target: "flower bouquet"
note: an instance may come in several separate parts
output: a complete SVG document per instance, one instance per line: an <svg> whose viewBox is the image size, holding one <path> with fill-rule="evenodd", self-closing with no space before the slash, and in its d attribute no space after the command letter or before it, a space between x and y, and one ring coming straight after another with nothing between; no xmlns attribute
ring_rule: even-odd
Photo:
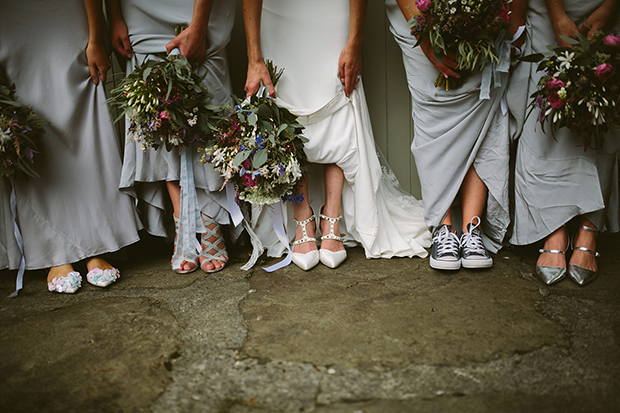
<svg viewBox="0 0 620 413"><path fill-rule="evenodd" d="M244 200L255 205L271 204L291 198L306 162L306 157L303 147L307 139L301 135L304 127L297 122L297 117L284 108L279 107L267 94L267 88L261 86L257 94L247 98L242 102L234 96L235 108L227 107L222 109L223 118L218 124L218 130L214 135L212 144L200 149L203 153L201 162L209 162L225 179L224 185L229 181L234 182L238 199ZM274 86L281 73L271 63L267 62Z"/></svg>
<svg viewBox="0 0 620 413"><path fill-rule="evenodd" d="M429 38L430 43L433 47L435 58L440 62L447 53L455 53L459 70L473 72L483 70L486 63L500 63L500 53L497 49L503 44L505 39L511 39L512 35L508 33L510 12L509 7L510 0L416 0L416 6L422 12L409 20L408 24L411 29L411 34L418 38L417 47L425 38ZM460 79L450 77L446 80L440 72L435 82L435 87L445 87L447 91L461 86Z"/></svg>
<svg viewBox="0 0 620 413"><path fill-rule="evenodd" d="M39 177L33 168L34 160L40 140L45 132L44 128L48 122L36 116L32 107L15 101L15 85L5 86L0 77L0 175L11 177L19 170L31 177Z"/></svg>
<svg viewBox="0 0 620 413"><path fill-rule="evenodd" d="M143 151L150 147L156 148L163 143L168 151L175 147L191 144L197 141L203 141L215 131L214 120L216 107L209 104L213 96L202 83L206 75L198 75L192 71L192 67L187 58L174 51L168 56L162 56L162 61L148 60L123 79L122 83L111 91L111 97L105 102L119 108L121 112L116 121L124 115L128 115L128 141L134 140L140 143Z"/></svg>
<svg viewBox="0 0 620 413"><path fill-rule="evenodd" d="M236 99L236 105L219 124L219 131L215 133L213 144L202 149L204 153L200 161L210 163L225 178L225 182L232 181L235 185L238 198L257 205L271 204L290 197L298 181L302 175L302 169L306 159L303 144L308 140L301 135L303 126L296 122L296 117L286 109L278 107L272 99L266 96L265 88L261 88L258 93L242 102Z"/></svg>
<svg viewBox="0 0 620 413"><path fill-rule="evenodd" d="M532 94L531 110L540 109L538 120L544 129L545 122L550 122L552 135L555 140L555 130L560 127L566 127L578 134L580 141L587 147L596 147L602 143L603 136L612 125L620 126L620 115L618 109L620 102L620 37L612 33L606 35L598 30L589 40L584 34L577 34L577 40L562 36L572 47L548 46L551 52L534 54L524 57L523 61L540 62L537 69L546 71L539 81L537 91Z"/></svg>

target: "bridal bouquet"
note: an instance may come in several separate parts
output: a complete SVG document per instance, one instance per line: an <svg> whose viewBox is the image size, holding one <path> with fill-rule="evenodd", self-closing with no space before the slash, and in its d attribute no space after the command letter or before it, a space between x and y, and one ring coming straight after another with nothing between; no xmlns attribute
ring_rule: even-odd
<svg viewBox="0 0 620 413"><path fill-rule="evenodd" d="M40 140L45 132L44 128L48 122L36 116L32 107L15 101L15 84L7 87L0 81L0 175L10 177L14 175L18 170L32 177L39 177L33 168L34 160Z"/></svg>
<svg viewBox="0 0 620 413"><path fill-rule="evenodd" d="M150 147L156 148L163 143L168 151L175 147L191 144L197 141L202 141L215 130L214 121L216 107L209 104L213 96L202 83L206 73L201 76L193 72L191 65L185 56L173 53L169 56L163 56L161 61L148 60L124 78L121 84L111 91L111 97L106 101L112 106L118 107L121 113L116 121L126 114L128 118L128 140L134 140L140 143L143 151Z"/></svg>
<svg viewBox="0 0 620 413"><path fill-rule="evenodd" d="M602 143L603 136L612 125L620 126L620 115L618 109L620 102L620 36L612 33L606 35L598 30L590 39L581 34L577 34L577 40L566 37L561 37L574 47L548 46L550 53L526 56L523 60L533 62L540 61L538 70L544 70L545 74L539 81L537 91L531 95L533 99L530 107L540 109L538 120L544 129L545 122L550 123L552 135L555 139L555 130L560 127L566 127L578 134L585 147L596 147Z"/></svg>
<svg viewBox="0 0 620 413"><path fill-rule="evenodd" d="M512 35L508 33L510 12L509 7L510 0L417 0L416 5L421 13L413 17L408 23L412 34L418 37L417 47L423 39L428 38L434 50L435 58L440 62L446 54L450 52L456 54L458 69L464 71L481 71L487 63L499 63L498 45L506 39L511 39ZM444 87L449 90L461 87L460 79L452 78L445 79L440 72L435 83L435 87Z"/></svg>
<svg viewBox="0 0 620 413"><path fill-rule="evenodd" d="M203 154L201 161L210 163L225 179L224 185L229 181L234 182L238 198L257 205L271 204L287 199L292 196L306 162L306 157L303 147L307 139L301 135L304 127L297 122L297 117L284 108L279 107L267 94L267 88L261 87L258 93L241 102L233 96L236 104L234 108L223 108L223 118L219 123L212 145L199 149ZM267 66L272 67L269 61Z"/></svg>

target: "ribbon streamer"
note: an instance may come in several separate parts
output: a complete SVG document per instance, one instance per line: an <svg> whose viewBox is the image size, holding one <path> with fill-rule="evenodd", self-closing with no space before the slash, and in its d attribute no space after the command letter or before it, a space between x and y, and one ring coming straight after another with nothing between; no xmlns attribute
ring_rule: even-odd
<svg viewBox="0 0 620 413"><path fill-rule="evenodd" d="M289 265L292 260L292 251L284 228L281 204L270 205L270 215L272 219L273 228L278 238L283 245L285 245L288 251L286 257L278 263L268 267L263 267L264 270L268 272L272 272Z"/></svg>
<svg viewBox="0 0 620 413"><path fill-rule="evenodd" d="M11 298L16 297L18 293L23 287L23 278L25 271L25 257L24 250L23 241L19 227L17 223L16 201L15 188L12 176L10 180L11 185L10 202L10 207L12 215L13 223L13 227L15 239L21 254L21 258L16 280L16 290L7 297Z"/></svg>

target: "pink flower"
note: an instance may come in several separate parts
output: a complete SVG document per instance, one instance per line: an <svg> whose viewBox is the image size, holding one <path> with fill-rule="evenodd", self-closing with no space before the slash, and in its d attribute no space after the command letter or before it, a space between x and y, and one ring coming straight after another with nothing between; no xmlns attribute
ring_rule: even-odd
<svg viewBox="0 0 620 413"><path fill-rule="evenodd" d="M162 111L160 114L160 118L163 119L168 119L169 117L169 113L166 111Z"/></svg>
<svg viewBox="0 0 620 413"><path fill-rule="evenodd" d="M619 47L620 45L620 36L616 35L617 34L609 33L603 40L604 44L608 46L615 47Z"/></svg>
<svg viewBox="0 0 620 413"><path fill-rule="evenodd" d="M558 109L560 108L564 105L564 101L558 96L557 92L554 92L548 96L548 100L550 105L554 108Z"/></svg>
<svg viewBox="0 0 620 413"><path fill-rule="evenodd" d="M245 186L250 187L254 187L257 185L256 181L252 176L251 174L247 174L242 176L242 181Z"/></svg>
<svg viewBox="0 0 620 413"><path fill-rule="evenodd" d="M432 0L416 0L416 5L421 12L426 12L430 7L432 3Z"/></svg>
<svg viewBox="0 0 620 413"><path fill-rule="evenodd" d="M600 82L605 82L614 75L615 71L612 65L606 63L600 65L596 68L595 75L602 81Z"/></svg>
<svg viewBox="0 0 620 413"><path fill-rule="evenodd" d="M549 90L555 90L561 88L565 86L565 83L558 79L552 77L551 79L546 82L546 88Z"/></svg>

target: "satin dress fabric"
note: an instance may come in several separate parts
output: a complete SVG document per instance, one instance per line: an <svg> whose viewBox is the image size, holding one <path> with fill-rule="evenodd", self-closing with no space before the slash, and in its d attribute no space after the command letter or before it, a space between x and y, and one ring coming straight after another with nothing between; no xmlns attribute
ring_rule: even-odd
<svg viewBox="0 0 620 413"><path fill-rule="evenodd" d="M170 220L166 212L169 196L165 185L165 181L180 181L180 156L177 150L167 151L163 145L156 150L149 148L145 151L134 141L126 142L121 182L120 187L124 190L135 190L139 200L138 204L145 229L152 235L164 237L171 235ZM166 44L174 38L175 28L180 25L189 25L191 21L194 1L190 0L153 1L149 0L123 0L121 4L123 16L128 29L130 42L134 53L126 68L128 74L147 59L159 59L158 54L166 53ZM205 61L199 69L201 73L208 71L204 83L215 96L211 103L218 106L229 103L232 92L226 52L226 46L230 40L235 16L235 2L228 0L215 0L211 14L207 34L207 53ZM227 203L225 191L220 191L223 181L219 174L210 165L199 162L200 155L195 145L193 153L193 168L199 209L220 224L229 224L230 220L227 210Z"/></svg>
<svg viewBox="0 0 620 413"><path fill-rule="evenodd" d="M15 82L20 102L32 105L37 115L49 121L35 160L35 169L41 178L24 178L21 174L15 177L17 220L23 239L26 267L30 270L77 262L83 259L118 250L139 240L138 231L141 226L132 198L118 190L121 172L121 149L105 101L104 89L101 82L96 87L90 79L85 52L88 41L88 22L83 2L66 0L50 1L24 0L13 2L3 2L1 7L3 22L0 26L0 66L11 83ZM6 178L0 178L0 268L17 269L21 257L13 233L13 219L8 205L10 184Z"/></svg>
<svg viewBox="0 0 620 413"><path fill-rule="evenodd" d="M401 50L412 100L412 115L414 127L414 137L411 148L416 164L422 189L422 197L426 205L425 218L428 227L434 229L438 227L451 207L458 205L459 192L466 174L472 165L488 189L485 212L482 217L483 241L488 250L495 253L500 249L510 223L509 204L509 118L500 109L507 81L507 74L501 74L501 86L490 90L490 99L479 99L482 73L473 73L466 75L460 88L448 91L434 86L438 71L426 57L420 47L414 47L417 40L410 32L405 18L395 0L385 0L386 11L390 24L390 30ZM453 207L452 212L453 223L460 228L460 207Z"/></svg>
<svg viewBox="0 0 620 413"><path fill-rule="evenodd" d="M344 235L346 245L362 245L367 258L379 258L427 256L426 248L430 246L430 236L423 219L423 203L401 190L396 178L387 165L380 162L374 140L362 82L358 84L348 99L344 93L344 88L338 76L338 63L340 54L347 42L349 26L349 0L343 0L264 0L261 27L261 45L264 58L272 60L277 67L285 70L277 86L277 103L299 116L300 121L305 127L304 134L309 140L304 149L311 164L308 176L309 194L304 194L319 215L319 208L324 201L325 190L322 164L336 164L344 171L341 231ZM271 229L269 214L254 208L253 224L270 256L278 256L286 249L277 239ZM283 210L288 238L294 240L293 205L288 202L274 206Z"/></svg>
<svg viewBox="0 0 620 413"><path fill-rule="evenodd" d="M556 142L546 126L544 133L537 119L539 114L537 108L527 117L527 107L531 100L529 96L536 91L536 85L545 72L536 72L537 64L521 63L513 73L507 99L512 116L511 132L518 141L515 171L515 199L514 228L511 243L517 245L527 245L543 239L576 216L581 215L588 219L600 230L618 231L618 173L617 154L620 142L620 135L617 128L605 136L603 147L584 150L583 145L579 144L578 135L565 128L559 128L556 133ZM530 0L526 16L527 22L525 54L548 51L547 45L558 44L544 0ZM567 14L579 27L590 14L603 2L564 0L564 6ZM620 29L620 23L615 25L616 34Z"/></svg>

